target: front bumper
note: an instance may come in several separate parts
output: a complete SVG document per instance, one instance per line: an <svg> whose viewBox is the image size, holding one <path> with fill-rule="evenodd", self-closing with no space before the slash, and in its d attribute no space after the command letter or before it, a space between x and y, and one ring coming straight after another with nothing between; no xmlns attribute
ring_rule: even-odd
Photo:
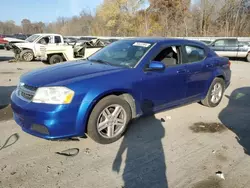
<svg viewBox="0 0 250 188"><path fill-rule="evenodd" d="M41 104L37 104L32 102L28 102L21 99L16 95L16 89L11 95L11 105L16 123L22 128L22 130L32 135L46 139L60 139L80 136L84 136L84 132L80 129L78 129L76 124L77 120L78 106L76 105L59 105Z"/></svg>

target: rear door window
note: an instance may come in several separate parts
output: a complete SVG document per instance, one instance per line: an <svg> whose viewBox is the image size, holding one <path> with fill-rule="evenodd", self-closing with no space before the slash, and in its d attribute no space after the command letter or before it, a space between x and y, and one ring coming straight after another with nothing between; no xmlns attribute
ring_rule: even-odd
<svg viewBox="0 0 250 188"><path fill-rule="evenodd" d="M203 48L197 46L193 46L189 45L191 46L186 45L185 47L184 45L184 49L186 54L186 61L183 62L186 63L190 63L199 62L205 59L206 56L205 51Z"/></svg>
<svg viewBox="0 0 250 188"><path fill-rule="evenodd" d="M236 47L238 44L237 40L233 39L229 39L228 41L227 39L227 43L226 46L231 47Z"/></svg>
<svg viewBox="0 0 250 188"><path fill-rule="evenodd" d="M55 43L61 43L62 41L61 42L61 37L59 36L55 36Z"/></svg>

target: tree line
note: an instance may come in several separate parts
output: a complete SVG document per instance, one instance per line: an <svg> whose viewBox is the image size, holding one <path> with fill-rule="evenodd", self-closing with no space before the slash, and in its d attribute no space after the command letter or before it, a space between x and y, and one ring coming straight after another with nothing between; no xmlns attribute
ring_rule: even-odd
<svg viewBox="0 0 250 188"><path fill-rule="evenodd" d="M86 35L107 36L157 36L180 37L203 36L245 36L249 37L250 33L250 0L196 0L196 3L191 4L191 0L129 0L104 0L102 4L96 8L94 13L85 9L77 16L71 18L59 17L55 22L51 23L36 22L34 23L27 19L23 19L20 25L16 25L14 21L0 22L0 34L8 34L23 33L28 34L48 32L59 33L63 35L75 35L82 36Z"/></svg>

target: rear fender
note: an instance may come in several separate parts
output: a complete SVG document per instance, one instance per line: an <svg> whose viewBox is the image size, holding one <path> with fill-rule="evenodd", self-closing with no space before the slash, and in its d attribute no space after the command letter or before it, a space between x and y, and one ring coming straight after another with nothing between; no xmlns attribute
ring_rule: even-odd
<svg viewBox="0 0 250 188"><path fill-rule="evenodd" d="M205 92L203 96L203 98L205 98L211 85L213 81L216 77L220 77L225 80L226 76L225 77L225 72L223 72L223 70L219 68L217 68L213 73L209 79L205 88Z"/></svg>

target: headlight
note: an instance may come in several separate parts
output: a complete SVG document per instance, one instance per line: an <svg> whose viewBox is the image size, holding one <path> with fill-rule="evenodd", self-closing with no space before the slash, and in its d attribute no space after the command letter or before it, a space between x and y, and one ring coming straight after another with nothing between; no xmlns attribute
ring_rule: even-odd
<svg viewBox="0 0 250 188"><path fill-rule="evenodd" d="M38 88L33 98L32 102L37 103L57 104L70 104L74 96L74 91L71 90L65 87L40 87L42 88Z"/></svg>

